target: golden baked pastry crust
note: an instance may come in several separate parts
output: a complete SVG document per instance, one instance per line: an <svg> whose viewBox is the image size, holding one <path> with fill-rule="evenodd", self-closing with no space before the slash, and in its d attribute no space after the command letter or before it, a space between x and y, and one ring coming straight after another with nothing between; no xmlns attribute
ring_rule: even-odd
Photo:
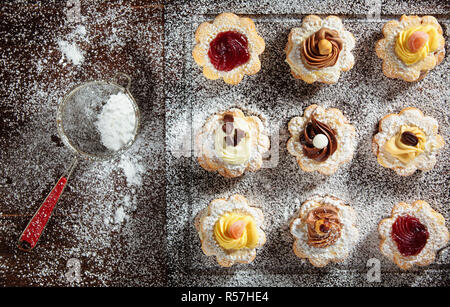
<svg viewBox="0 0 450 307"><path fill-rule="evenodd" d="M382 31L384 38L377 41L375 48L377 56L383 60L382 69L386 77L402 79L405 81L412 82L421 80L426 76L428 72L441 63L445 55L445 42L442 29L436 18L432 16L425 16L421 17L417 16L410 16L402 15L399 21L395 20L388 21L383 27ZM436 28L436 29L439 34L439 46L436 51L428 54L425 58L414 64L410 65L405 65L397 56L394 51L395 41L399 32L410 27L420 25L431 25Z"/></svg>
<svg viewBox="0 0 450 307"><path fill-rule="evenodd" d="M196 31L195 35L196 45L192 52L193 57L196 63L203 68L203 75L207 78L213 80L221 78L228 84L236 85L242 81L244 75L252 75L257 73L261 68L261 63L258 56L264 51L265 47L264 39L258 35L254 22L249 17L241 17L232 13L222 13L216 17L212 23L208 22L203 22ZM223 71L219 71L212 65L208 56L209 44L219 33L226 31L236 31L245 35L248 41L248 46L250 54L250 58L248 62L233 69L227 72Z"/></svg>

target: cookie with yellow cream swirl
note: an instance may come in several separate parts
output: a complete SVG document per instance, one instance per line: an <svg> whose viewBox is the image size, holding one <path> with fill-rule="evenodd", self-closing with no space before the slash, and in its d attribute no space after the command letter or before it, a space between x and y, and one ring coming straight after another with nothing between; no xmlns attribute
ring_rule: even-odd
<svg viewBox="0 0 450 307"><path fill-rule="evenodd" d="M200 236L202 250L208 256L216 256L218 264L222 266L228 267L236 263L249 263L253 261L256 256L256 250L264 245L266 237L262 227L264 217L261 209L251 206L246 198L240 194L235 194L227 199L223 198L213 200L208 207L199 213L195 220L195 226Z"/></svg>
<svg viewBox="0 0 450 307"><path fill-rule="evenodd" d="M438 122L430 116L425 116L418 108L405 108L397 114L389 114L379 121L379 130L373 139L373 150L377 157L378 163L384 167L393 169L398 174L404 176L412 175L418 169L424 171L428 171L432 169L436 163L438 151L444 146L444 141L441 135L438 134Z"/></svg>
<svg viewBox="0 0 450 307"><path fill-rule="evenodd" d="M379 58L383 60L382 68L385 75L390 78L397 78L411 82L423 79L429 71L442 62L445 55L445 42L442 29L435 17L431 16L420 17L403 15L399 21L395 20L390 21L385 24L382 31L385 38L378 41L376 45L376 52Z"/></svg>
<svg viewBox="0 0 450 307"><path fill-rule="evenodd" d="M246 170L253 171L259 170L262 166L264 153L269 150L270 142L262 122L257 116L245 116L241 110L237 109L231 109L211 116L202 127L196 137L196 153L198 161L201 167L208 171L216 172L225 177L237 177L243 175Z"/></svg>

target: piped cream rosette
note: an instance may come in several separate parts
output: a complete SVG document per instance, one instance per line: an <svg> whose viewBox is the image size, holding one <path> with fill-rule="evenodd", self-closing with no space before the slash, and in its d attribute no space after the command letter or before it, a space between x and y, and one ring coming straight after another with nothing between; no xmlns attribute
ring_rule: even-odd
<svg viewBox="0 0 450 307"><path fill-rule="evenodd" d="M388 21L384 26L382 30L384 37L376 43L376 50L377 56L383 60L382 69L384 74L390 78L398 78L410 82L417 81L423 79L429 71L442 62L445 55L445 40L443 36L443 31L436 18L432 16L409 16L403 15L399 21L395 20Z"/></svg>
<svg viewBox="0 0 450 307"><path fill-rule="evenodd" d="M264 232L261 228L264 218L262 210L251 206L246 198L240 194L235 194L227 199L223 198L213 200L207 208L200 212L195 221L195 225L200 237L203 252L208 256L216 256L218 264L222 266L228 267L236 263L249 263L253 261L256 256L256 249L262 247L267 239Z"/></svg>
<svg viewBox="0 0 450 307"><path fill-rule="evenodd" d="M342 262L348 257L359 237L359 233L356 227L356 213L353 208L346 204L342 200L332 196L315 196L303 203L296 218L291 222L290 231L294 237L293 250L297 257L308 259L313 266L320 267L326 266L330 262Z"/></svg>
<svg viewBox="0 0 450 307"><path fill-rule="evenodd" d="M350 32L345 30L342 22L340 18L336 16L329 16L323 19L315 15L309 15L304 18L301 27L292 29L288 37L288 41L285 49L286 55L286 61L290 66L293 77L297 79L301 79L308 83L318 82L329 83L334 83L338 82L341 71L348 71L354 66L354 57L351 52L355 45L355 40L353 36ZM313 37L318 34L317 40Z"/></svg>
<svg viewBox="0 0 450 307"><path fill-rule="evenodd" d="M263 161L263 154L269 150L270 144L269 138L265 133L264 125L258 117L254 116L245 116L241 110L237 109L233 109L213 115L209 118L196 136L196 149L199 165L208 171L216 171L221 175L225 177L237 177L242 175L247 170L252 171L256 171L261 168Z"/></svg>

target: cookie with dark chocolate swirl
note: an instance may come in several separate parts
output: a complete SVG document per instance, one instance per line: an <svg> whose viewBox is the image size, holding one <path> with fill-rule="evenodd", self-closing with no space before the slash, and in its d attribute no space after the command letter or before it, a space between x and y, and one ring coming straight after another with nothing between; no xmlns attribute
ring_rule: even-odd
<svg viewBox="0 0 450 307"><path fill-rule="evenodd" d="M312 114L311 120L306 126L306 127L300 135L300 142L303 146L303 150L305 155L309 158L319 162L325 161L336 151L337 147L337 141L335 131L326 124L319 121ZM326 137L327 141L324 143L325 147L316 147L314 140L318 135L323 135Z"/></svg>
<svg viewBox="0 0 450 307"><path fill-rule="evenodd" d="M287 149L289 153L295 157L301 169L307 172L317 171L323 174L328 175L332 174L338 169L340 165L351 160L353 155L356 144L356 133L355 129L348 121L341 111L335 108L325 109L316 105L311 105L305 111L303 117L295 117L289 122L288 127L291 136L287 143Z"/></svg>

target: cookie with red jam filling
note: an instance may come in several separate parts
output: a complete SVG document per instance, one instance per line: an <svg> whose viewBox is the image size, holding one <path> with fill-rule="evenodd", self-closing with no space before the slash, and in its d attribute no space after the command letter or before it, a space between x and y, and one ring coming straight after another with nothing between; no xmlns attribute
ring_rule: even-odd
<svg viewBox="0 0 450 307"><path fill-rule="evenodd" d="M250 18L244 17L240 17L232 13L222 13L216 17L212 23L206 22L202 23L196 31L195 35L196 45L192 53L194 59L197 64L203 68L203 75L207 78L213 80L221 78L228 84L236 85L242 81L244 75L252 75L257 73L261 67L259 56L265 50L265 43L262 37L258 35L254 22Z"/></svg>
<svg viewBox="0 0 450 307"><path fill-rule="evenodd" d="M445 225L445 221L443 216L431 208L429 204L421 199L411 204L401 202L395 205L392 210L391 217L380 221L378 229L381 238L380 245L381 253L393 261L399 267L404 270L409 269L415 265L422 266L426 266L434 262L437 251L446 246L449 240L449 231Z"/></svg>

